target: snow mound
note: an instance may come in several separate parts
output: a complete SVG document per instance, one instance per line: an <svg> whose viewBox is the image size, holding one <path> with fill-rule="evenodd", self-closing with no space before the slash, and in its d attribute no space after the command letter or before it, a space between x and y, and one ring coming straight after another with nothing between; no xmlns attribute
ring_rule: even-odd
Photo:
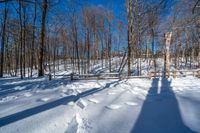
<svg viewBox="0 0 200 133"><path fill-rule="evenodd" d="M25 97L29 97L33 95L29 92L25 93L24 94Z"/></svg>
<svg viewBox="0 0 200 133"><path fill-rule="evenodd" d="M183 88L177 87L179 88L174 88L173 90L177 92L183 92L184 91Z"/></svg>
<svg viewBox="0 0 200 133"><path fill-rule="evenodd" d="M46 97L44 98L42 98L39 100L45 102L50 100L50 98Z"/></svg>
<svg viewBox="0 0 200 133"><path fill-rule="evenodd" d="M99 101L93 98L87 100L89 101L96 104L100 102Z"/></svg>
<svg viewBox="0 0 200 133"><path fill-rule="evenodd" d="M115 95L117 93L113 92L108 92L108 95Z"/></svg>
<svg viewBox="0 0 200 133"><path fill-rule="evenodd" d="M133 88L133 90L137 91L141 91L142 89L136 86L136 87Z"/></svg>
<svg viewBox="0 0 200 133"><path fill-rule="evenodd" d="M78 93L82 93L82 91L78 89L76 90Z"/></svg>
<svg viewBox="0 0 200 133"><path fill-rule="evenodd" d="M124 104L128 105L133 106L139 105L137 103L133 102L127 102Z"/></svg>
<svg viewBox="0 0 200 133"><path fill-rule="evenodd" d="M138 96L137 94L137 99L144 101L146 98L147 97L141 94L139 94Z"/></svg>
<svg viewBox="0 0 200 133"><path fill-rule="evenodd" d="M65 97L68 96L64 93L61 93L60 95L61 97Z"/></svg>
<svg viewBox="0 0 200 133"><path fill-rule="evenodd" d="M18 86L13 89L21 91L19 90L23 90L27 87L23 86L23 87Z"/></svg>
<svg viewBox="0 0 200 133"><path fill-rule="evenodd" d="M140 92L136 92L132 90L131 93L134 95L138 95L139 93Z"/></svg>
<svg viewBox="0 0 200 133"><path fill-rule="evenodd" d="M41 92L41 90L37 90L34 92L39 93Z"/></svg>
<svg viewBox="0 0 200 133"><path fill-rule="evenodd" d="M73 100L72 102L69 102L68 105L73 106L74 104Z"/></svg>
<svg viewBox="0 0 200 133"><path fill-rule="evenodd" d="M74 90L75 89L65 89L67 90L63 90L61 91L67 95L72 95L76 93Z"/></svg>
<svg viewBox="0 0 200 133"><path fill-rule="evenodd" d="M139 93L131 89L128 89L128 91L134 95L138 95Z"/></svg>
<svg viewBox="0 0 200 133"><path fill-rule="evenodd" d="M109 108L107 109L115 110L121 108L121 105L113 104L110 105L105 107Z"/></svg>
<svg viewBox="0 0 200 133"><path fill-rule="evenodd" d="M95 96L98 96L100 94L96 93L91 95Z"/></svg>
<svg viewBox="0 0 200 133"><path fill-rule="evenodd" d="M0 101L0 103L2 103L14 100L18 98L17 96L9 96L2 98Z"/></svg>

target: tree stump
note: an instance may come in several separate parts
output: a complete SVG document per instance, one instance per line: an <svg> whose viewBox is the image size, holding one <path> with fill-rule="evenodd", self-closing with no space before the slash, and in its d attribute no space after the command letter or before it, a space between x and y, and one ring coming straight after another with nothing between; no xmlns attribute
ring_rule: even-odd
<svg viewBox="0 0 200 133"><path fill-rule="evenodd" d="M52 76L53 75L49 74L49 80L52 80Z"/></svg>
<svg viewBox="0 0 200 133"><path fill-rule="evenodd" d="M176 79L176 71L173 71L173 78Z"/></svg>
<svg viewBox="0 0 200 133"><path fill-rule="evenodd" d="M71 72L70 77L71 82L73 79L73 75L75 74L72 73Z"/></svg>
<svg viewBox="0 0 200 133"><path fill-rule="evenodd" d="M152 76L150 71L148 74L148 79L151 80Z"/></svg>

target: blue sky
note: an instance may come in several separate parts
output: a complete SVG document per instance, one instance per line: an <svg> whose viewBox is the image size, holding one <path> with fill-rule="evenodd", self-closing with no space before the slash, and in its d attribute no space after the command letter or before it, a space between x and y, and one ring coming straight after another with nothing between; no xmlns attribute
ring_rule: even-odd
<svg viewBox="0 0 200 133"><path fill-rule="evenodd" d="M123 23L126 23L126 13L125 4L126 0L76 0L76 1L80 3L81 6L93 5L96 6L101 6L108 9L112 12L113 12L116 18L121 20L125 22ZM67 9L67 5L69 0L60 0L60 3L56 5L54 10L50 12L49 11L48 17L51 18L51 16L55 15L55 13L57 14L62 13L66 14ZM164 21L165 16L171 15L170 14L170 9L169 7L167 11L162 14L163 18L161 17ZM175 0L165 0L168 1L168 5L166 6L170 7ZM161 0L145 0L148 2L153 1L153 2L157 2ZM4 6L4 4L1 4L0 7L2 10ZM40 25L39 23L38 26ZM11 5L10 7L12 7ZM55 11L57 12L54 12Z"/></svg>

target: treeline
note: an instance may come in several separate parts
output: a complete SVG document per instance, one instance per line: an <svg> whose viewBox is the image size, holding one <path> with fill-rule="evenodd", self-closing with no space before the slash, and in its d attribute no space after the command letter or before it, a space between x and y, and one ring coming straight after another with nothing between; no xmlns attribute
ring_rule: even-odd
<svg viewBox="0 0 200 133"><path fill-rule="evenodd" d="M144 58L150 66L152 63L156 72L156 58L163 58L165 51L165 41L164 34L169 31L172 32L172 39L170 47L171 51L171 59L176 68L185 67L198 67L197 61L199 61L198 56L200 56L199 51L199 35L197 29L197 19L198 14L192 14L192 10L196 2L189 0L173 1L171 2L163 0L156 1L154 0L125 0L123 5L118 5L120 10L117 12L112 9L113 5L105 7L86 4L78 0L61 1L41 0L4 0L0 2L0 10L1 14L0 19L1 23L0 30L1 41L0 46L1 50L0 61L0 77L4 77L4 74L14 76L20 75L21 78L28 77L32 77L35 70L38 70L38 76L44 76L45 72L54 73L56 68L59 69L59 62L63 61L65 70L67 70L70 63L73 72L79 73L90 73L93 65L100 64L102 68L108 68L110 72L114 71L112 68L112 61L113 57L119 58L118 71L122 71L126 65L128 68L128 75L131 75L131 69L136 66L138 71L137 75L141 75L141 64ZM115 4L114 0L111 4Z"/></svg>

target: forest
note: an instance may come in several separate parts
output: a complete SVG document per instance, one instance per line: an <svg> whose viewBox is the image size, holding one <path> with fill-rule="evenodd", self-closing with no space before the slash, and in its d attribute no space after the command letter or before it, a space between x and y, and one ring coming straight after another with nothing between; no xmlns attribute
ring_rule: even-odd
<svg viewBox="0 0 200 133"><path fill-rule="evenodd" d="M137 76L142 75L141 63L144 59L149 65L152 64L156 72L156 59L165 57L166 50L165 35L168 31L172 33L170 41L170 61L173 65L175 69L192 69L199 68L200 60L199 25L199 12L195 5L199 3L195 0L128 0L121 2L112 0L105 6L90 4L89 0L54 0L0 0L0 14L1 27L0 25L1 46L0 77L6 76L19 76L23 79L25 77L32 77L35 70L38 76L44 76L44 74L54 73L55 69L59 69L59 64L63 63L66 71L69 65L72 67L74 73L83 74L90 73L94 65L100 63L102 68L108 68L110 72L122 72L126 66L128 70L127 75L132 76L132 67L137 68ZM111 67L115 58L119 59L115 68ZM120 3L117 7L115 3Z"/></svg>
<svg viewBox="0 0 200 133"><path fill-rule="evenodd" d="M200 11L200 0L0 0L0 133L200 133Z"/></svg>

